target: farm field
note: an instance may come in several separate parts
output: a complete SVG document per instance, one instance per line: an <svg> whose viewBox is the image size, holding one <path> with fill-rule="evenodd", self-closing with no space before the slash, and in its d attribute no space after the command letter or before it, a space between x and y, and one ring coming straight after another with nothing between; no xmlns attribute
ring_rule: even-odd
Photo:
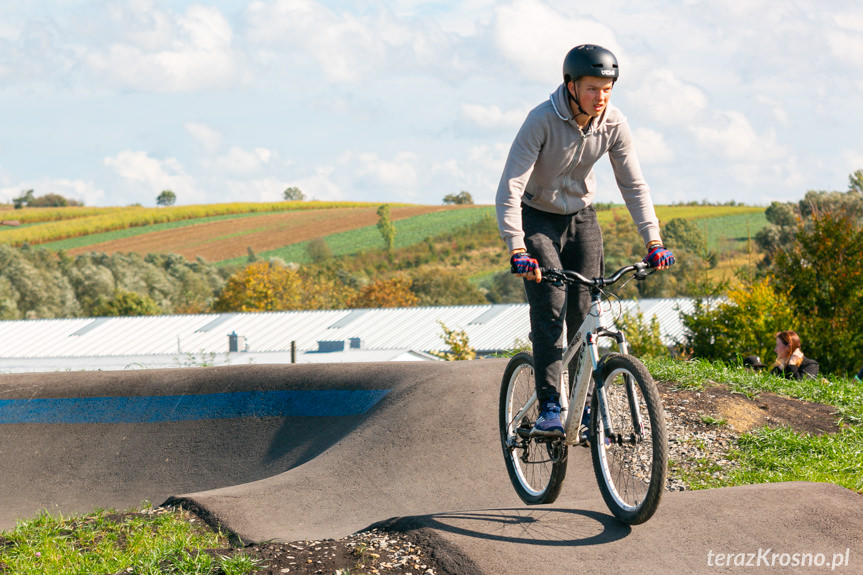
<svg viewBox="0 0 863 575"><path fill-rule="evenodd" d="M66 250L71 256L87 252L120 253L175 253L190 259L200 257L211 262L217 262L246 257L249 248L258 253L266 253L313 239L376 225L378 218L375 207L357 207L293 212L285 212L230 218L218 218L213 221L193 222L185 226L154 231L142 230L140 234L83 245ZM408 206L391 208L391 218L395 221L424 214L454 210L447 206ZM53 244L47 244L47 248L55 248Z"/></svg>
<svg viewBox="0 0 863 575"><path fill-rule="evenodd" d="M382 249L385 245L376 226L378 205L369 203L283 202L275 204L221 204L164 208L40 208L1 211L4 220L19 219L22 225L17 228L0 227L0 243L19 245L26 242L53 251L63 250L73 256L89 252L108 253L175 253L192 260L199 258L218 264L243 263L252 249L257 255L301 263L309 261L308 245L313 240L323 239L333 256L356 254L362 251ZM748 206L656 206L657 214L663 224L675 218L692 219L704 231L708 248L725 252L745 250L747 240L766 224L764 208ZM391 205L391 216L396 229L395 248L404 248L475 223L483 218L494 218L494 206ZM624 205L616 205L612 209L599 211L600 224L609 224L614 217L629 218ZM487 248L501 248L501 242Z"/></svg>

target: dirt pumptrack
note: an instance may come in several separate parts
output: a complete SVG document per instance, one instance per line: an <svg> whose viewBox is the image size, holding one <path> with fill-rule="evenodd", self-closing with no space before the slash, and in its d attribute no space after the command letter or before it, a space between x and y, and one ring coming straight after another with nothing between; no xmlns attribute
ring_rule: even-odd
<svg viewBox="0 0 863 575"><path fill-rule="evenodd" d="M611 517L598 493L587 448L571 448L568 476L559 500L554 505L529 507L520 502L508 480L499 446L497 417L500 379L506 360L464 362L245 366L117 372L0 375L0 531L45 510L70 514L101 508L129 509L147 501L157 504L169 500L190 506L247 542L339 538L377 524L408 532L422 540L447 572L472 574L625 572L650 573L863 573L863 496L829 484L795 482L666 494L656 515L644 525L629 528Z"/></svg>

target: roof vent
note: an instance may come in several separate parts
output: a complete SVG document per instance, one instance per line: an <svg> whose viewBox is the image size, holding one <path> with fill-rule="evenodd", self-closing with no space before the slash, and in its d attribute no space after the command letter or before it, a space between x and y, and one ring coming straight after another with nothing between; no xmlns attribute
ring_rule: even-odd
<svg viewBox="0 0 863 575"><path fill-rule="evenodd" d="M345 341L343 340L328 341L324 340L318 340L318 352L324 353L337 352L341 352L345 350Z"/></svg>

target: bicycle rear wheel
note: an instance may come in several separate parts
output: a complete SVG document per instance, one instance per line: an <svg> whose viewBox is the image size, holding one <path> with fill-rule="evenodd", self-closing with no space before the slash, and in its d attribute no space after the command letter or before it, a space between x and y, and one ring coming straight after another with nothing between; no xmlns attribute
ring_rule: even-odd
<svg viewBox="0 0 863 575"><path fill-rule="evenodd" d="M656 511L665 487L667 475L667 438L664 413L658 391L650 374L640 361L629 355L613 354L604 358L600 371L603 380L593 393L591 415L591 450L595 473L603 498L615 517L628 524L639 524L648 520ZM606 429L601 418L600 400L604 402L610 428Z"/></svg>
<svg viewBox="0 0 863 575"><path fill-rule="evenodd" d="M567 447L562 440L545 440L541 438L530 438L529 433L539 414L539 404L535 400L528 408L524 409L535 397L533 358L529 353L522 352L514 356L508 364L503 377L500 398L500 430L503 452L509 477L520 498L527 504L537 504L552 503L558 496L566 473Z"/></svg>

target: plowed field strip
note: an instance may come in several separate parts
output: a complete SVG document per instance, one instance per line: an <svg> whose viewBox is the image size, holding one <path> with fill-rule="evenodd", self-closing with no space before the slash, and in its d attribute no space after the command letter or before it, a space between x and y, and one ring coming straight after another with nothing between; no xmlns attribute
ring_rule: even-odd
<svg viewBox="0 0 863 575"><path fill-rule="evenodd" d="M332 234L376 224L378 220L377 207L364 208L342 208L296 212L289 212L211 222L174 229L161 231L69 249L68 253L72 256L90 252L117 253L175 253L192 260L198 257L215 262L247 255L249 246L258 253ZM396 220L441 211L459 208L450 206L411 206L391 208L391 219Z"/></svg>

